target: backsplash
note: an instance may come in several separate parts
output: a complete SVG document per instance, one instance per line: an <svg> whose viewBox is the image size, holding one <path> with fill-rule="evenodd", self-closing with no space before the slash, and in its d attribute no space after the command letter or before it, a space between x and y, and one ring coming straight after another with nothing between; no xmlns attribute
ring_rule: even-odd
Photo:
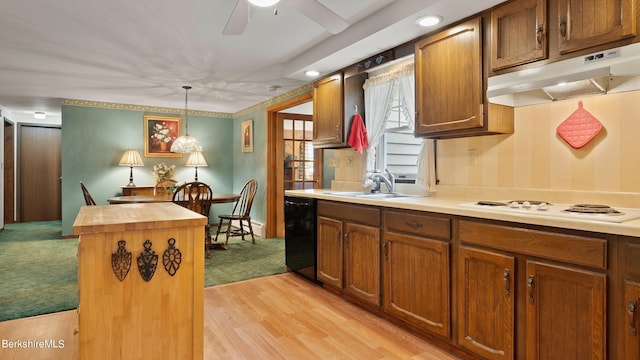
<svg viewBox="0 0 640 360"><path fill-rule="evenodd" d="M580 98L524 107L515 108L515 133L509 136L503 135L444 140L438 142L438 177L442 185L457 185L591 191L614 192L640 192L640 106L640 91ZM573 149L556 134L556 127L577 109L579 99L583 102L585 108L603 124L603 130L589 143L581 149Z"/></svg>
<svg viewBox="0 0 640 360"><path fill-rule="evenodd" d="M595 201L602 197L615 198L614 205L640 208L640 119L640 90L606 95L589 96L550 103L515 108L515 133L511 135L501 135L439 140L437 144L437 157L439 186L437 195L470 193L476 194L484 189L490 192L508 191L517 194L531 192L541 192L553 197L550 201L576 202L591 199ZM602 123L603 129L594 139L581 149L574 149L556 134L556 127L578 108L578 101L582 101L584 108ZM331 155L340 160L332 187L342 190L348 184L361 182L364 166L364 155L360 155L351 149L331 151ZM345 157L353 157L349 167L344 167Z"/></svg>

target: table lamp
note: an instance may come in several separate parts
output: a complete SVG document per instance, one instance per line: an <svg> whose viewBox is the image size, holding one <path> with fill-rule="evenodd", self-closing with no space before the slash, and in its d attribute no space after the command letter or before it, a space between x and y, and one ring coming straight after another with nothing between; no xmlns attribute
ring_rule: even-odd
<svg viewBox="0 0 640 360"><path fill-rule="evenodd" d="M196 152L191 152L187 161L186 166L191 166L195 167L195 181L198 181L198 175L197 171L198 167L204 167L208 166L208 164L202 152L200 151L194 151Z"/></svg>
<svg viewBox="0 0 640 360"><path fill-rule="evenodd" d="M138 151L133 149L127 149L120 160L119 165L122 166L130 166L130 173L129 184L126 186L134 187L136 186L133 181L133 170L132 170L134 166L144 166L142 159Z"/></svg>

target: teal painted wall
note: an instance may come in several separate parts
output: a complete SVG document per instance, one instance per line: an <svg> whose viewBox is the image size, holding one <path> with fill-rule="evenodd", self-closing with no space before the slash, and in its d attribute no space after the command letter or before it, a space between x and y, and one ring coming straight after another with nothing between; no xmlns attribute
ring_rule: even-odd
<svg viewBox="0 0 640 360"><path fill-rule="evenodd" d="M129 167L117 166L124 151L129 148L137 149L143 157L144 167L133 167L134 182L140 186L150 186L154 184L152 173L153 165L162 162L177 167L177 179L181 182L194 180L194 168L185 166L187 155L177 158L144 158L143 135L143 115L158 115L177 116L173 114L149 113L141 111L62 105L62 235L72 235L72 226L79 210L84 203L79 183L83 181L98 204L106 204L109 197L120 195L121 187L129 182ZM234 158L231 153L236 153L236 136L235 123L232 119L195 116L189 115L189 133L198 139L204 148L204 153L209 165L198 169L199 180L209 184L214 192L229 193L238 190L234 177ZM217 214L230 212L231 204L214 205L211 211L211 219L217 219ZM257 221L262 221L264 212L253 214Z"/></svg>
<svg viewBox="0 0 640 360"><path fill-rule="evenodd" d="M267 154L266 108L262 108L241 116L234 119L233 133L234 143L233 159L235 164L233 174L234 192L239 192L246 181L255 178L258 182L258 190L252 206L251 217L257 221L264 223L266 208L266 171ZM242 152L241 129L241 123L246 120L253 120L253 152Z"/></svg>

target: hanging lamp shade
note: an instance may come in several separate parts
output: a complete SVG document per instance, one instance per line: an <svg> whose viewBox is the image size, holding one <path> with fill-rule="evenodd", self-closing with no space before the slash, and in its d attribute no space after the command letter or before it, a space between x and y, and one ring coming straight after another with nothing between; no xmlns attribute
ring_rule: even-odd
<svg viewBox="0 0 640 360"><path fill-rule="evenodd" d="M178 138L174 141L171 147L170 151L176 153L189 153L197 151L202 151L202 147L199 143L197 139L189 135L188 130L188 91L191 87L186 85L181 88L185 89L185 135Z"/></svg>

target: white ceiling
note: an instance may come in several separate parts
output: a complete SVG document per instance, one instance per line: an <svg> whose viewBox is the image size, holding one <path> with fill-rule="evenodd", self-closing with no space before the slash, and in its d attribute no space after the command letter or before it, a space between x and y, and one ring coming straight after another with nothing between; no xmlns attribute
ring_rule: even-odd
<svg viewBox="0 0 640 360"><path fill-rule="evenodd" d="M490 7L505 0L317 0L347 21L351 25L341 33L333 35L282 0L276 6L278 15L274 15L273 8L253 8L249 24L242 35L226 36L222 32L237 0L60 0L52 1L30 0L0 0L0 106L15 116L32 116L34 111L45 111L49 116L60 117L60 105L63 99L72 99L178 108L184 108L184 84L194 87L189 93L189 109L234 113L304 85L313 80L305 77L304 70L315 69L325 75L434 30L417 27L414 22L420 15L435 14L444 17L443 26Z"/></svg>

